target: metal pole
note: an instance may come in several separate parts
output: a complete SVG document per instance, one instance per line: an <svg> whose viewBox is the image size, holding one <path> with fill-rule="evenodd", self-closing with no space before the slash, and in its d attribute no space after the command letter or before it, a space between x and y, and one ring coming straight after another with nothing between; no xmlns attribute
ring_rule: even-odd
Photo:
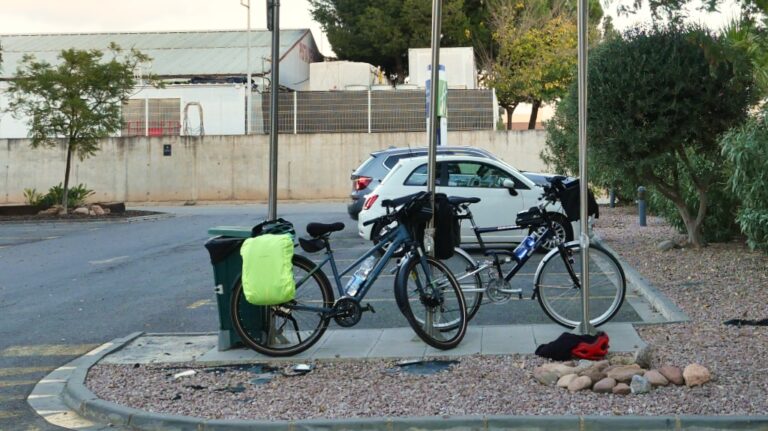
<svg viewBox="0 0 768 431"><path fill-rule="evenodd" d="M434 198L436 173L437 121L437 111L439 80L439 59L441 24L441 12L442 0L433 0L432 5L432 22L431 45L432 50L431 67L430 98L429 126L428 129L429 136L427 189L432 195L432 206L434 215ZM428 252L432 252L434 248L434 225L432 221L425 233L425 246Z"/></svg>
<svg viewBox="0 0 768 431"><path fill-rule="evenodd" d="M279 79L279 64L280 60L279 53L279 0L273 0L272 29L272 46L271 91L270 116L269 181L268 217L271 221L277 218L277 172L278 150L278 111Z"/></svg>
<svg viewBox="0 0 768 431"><path fill-rule="evenodd" d="M578 109L580 194L580 225L581 229L580 240L582 251L581 285L582 301L582 321L577 329L580 334L595 334L596 330L589 322L589 256L588 209L587 135L587 61L588 57L587 40L588 9L586 0L578 0Z"/></svg>
<svg viewBox="0 0 768 431"><path fill-rule="evenodd" d="M252 89L251 58L251 43L250 30L251 26L250 23L251 19L250 6L250 0L241 0L241 5L247 8L247 46L246 61L247 65L246 99L247 100L246 107L246 134L251 134L252 130Z"/></svg>

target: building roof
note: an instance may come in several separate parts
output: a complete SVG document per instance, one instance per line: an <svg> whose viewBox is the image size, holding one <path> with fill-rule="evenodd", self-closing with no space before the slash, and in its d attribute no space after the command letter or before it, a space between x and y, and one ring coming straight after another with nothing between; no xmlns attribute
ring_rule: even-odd
<svg viewBox="0 0 768 431"><path fill-rule="evenodd" d="M2 62L0 72L0 80L13 77L24 54L32 54L38 59L54 64L58 62L57 57L62 50L72 48L83 50L90 49L105 50L112 41L124 49L135 48L152 58L150 71L162 77L183 77L207 75L243 75L247 73L246 49L247 45L247 31L189 31L183 32L50 34L22 35L0 35L0 46L2 50ZM258 74L270 71L270 62L265 60L271 57L271 32L266 30L251 30L251 73ZM309 45L313 52L318 52L311 31L307 29L282 29L280 33L280 53L281 59L301 41Z"/></svg>

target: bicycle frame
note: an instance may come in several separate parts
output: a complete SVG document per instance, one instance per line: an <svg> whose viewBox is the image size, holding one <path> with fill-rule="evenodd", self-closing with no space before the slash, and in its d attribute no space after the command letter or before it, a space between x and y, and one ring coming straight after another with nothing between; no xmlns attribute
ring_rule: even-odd
<svg viewBox="0 0 768 431"><path fill-rule="evenodd" d="M321 271L324 266L329 263L339 297L347 296L340 278L356 269L363 261L388 245L389 247L378 261L354 296L349 297L359 303L363 300L375 281L381 274L392 256L399 247L408 244L412 239L405 225L399 224L397 228L386 234L379 243L369 250L347 267L340 272L336 263L334 255L328 238L324 238L326 257L311 271L301 280L297 284L297 289L317 271ZM295 305L291 307L298 310L317 311L324 313L329 313L333 310L325 307L314 307Z"/></svg>
<svg viewBox="0 0 768 431"><path fill-rule="evenodd" d="M495 250L489 252L485 244L482 239L481 234L492 232L499 232L512 230L525 229L525 227L515 225L492 227L478 227L468 207L463 207L465 214L461 215L459 219L468 219L472 226L473 231L478 241L480 248L485 255L492 255L494 259L493 263L497 270L499 277L504 279L505 282L509 282L531 258L532 254L526 254L522 259L518 259L512 252L504 250ZM542 217L545 222L545 228L541 235L538 236L533 246L534 250L540 247L543 243L555 234L549 225L551 221L545 209L540 207ZM565 254L564 244L560 243L557 247L560 255L563 260L571 278L579 289L580 285L577 277ZM515 264L506 275L503 272L498 257L499 254L508 255ZM464 276L472 275L488 267L482 266ZM534 289L532 300L537 295Z"/></svg>

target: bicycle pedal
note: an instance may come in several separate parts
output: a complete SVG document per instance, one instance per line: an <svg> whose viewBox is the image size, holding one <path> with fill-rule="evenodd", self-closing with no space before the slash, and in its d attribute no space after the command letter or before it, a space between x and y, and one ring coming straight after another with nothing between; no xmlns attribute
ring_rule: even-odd
<svg viewBox="0 0 768 431"><path fill-rule="evenodd" d="M369 303L363 307L361 311L369 311L374 314L376 313L376 312L373 306Z"/></svg>

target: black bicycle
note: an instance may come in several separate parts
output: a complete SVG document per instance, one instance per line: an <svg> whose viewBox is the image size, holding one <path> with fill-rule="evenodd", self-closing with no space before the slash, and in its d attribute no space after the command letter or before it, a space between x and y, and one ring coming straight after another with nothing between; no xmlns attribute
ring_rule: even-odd
<svg viewBox="0 0 768 431"><path fill-rule="evenodd" d="M477 227L469 205L479 202L480 198L449 197L458 218L470 221L480 249L487 259L479 262L463 249L457 247L453 257L445 261L460 284L468 308L467 312L469 320L478 312L484 296L492 303L504 303L516 296L522 300L522 290L512 288L510 281L526 264L535 250L539 249L544 243L554 241L557 245L547 253L539 264L534 277L534 287L531 299L536 299L549 318L565 327L574 328L581 322L582 311L581 294L581 264L583 257L580 241L565 242L558 238L553 218L547 210L547 206L565 198L564 194L574 193L574 189L566 190L561 178L557 177L544 190L540 204L517 214L515 226ZM617 258L598 244L589 244L589 295L590 323L594 326L602 325L616 315L624 301L626 290L625 274ZM514 251L487 248L482 238L483 233L507 231L528 228L529 234ZM511 268L505 273L504 267L512 264Z"/></svg>

